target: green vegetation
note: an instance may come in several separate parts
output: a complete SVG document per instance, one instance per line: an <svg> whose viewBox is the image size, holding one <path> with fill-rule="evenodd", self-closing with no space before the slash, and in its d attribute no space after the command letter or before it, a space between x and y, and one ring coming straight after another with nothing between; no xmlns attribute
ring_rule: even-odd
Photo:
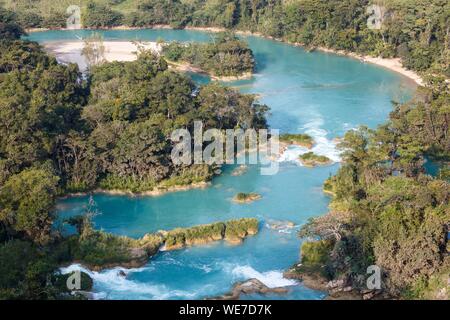
<svg viewBox="0 0 450 320"><path fill-rule="evenodd" d="M156 186L169 187L177 183L186 184L209 180L212 176L212 169L205 166L175 166L170 160L171 141L169 136L173 130L179 128L193 129L193 119L202 120L208 128L266 128L265 115L267 107L256 103L254 96L241 94L233 89L211 84L197 89L190 78L168 70L166 61L147 52L141 52L137 61L107 63L91 66L88 81L80 81L80 75L75 65L62 66L48 56L35 43L15 41L1 41L0 69L2 73L0 88L1 119L4 125L0 126L0 181L4 182L11 176L27 168L42 165L59 177L59 187L68 192L85 191L98 187L110 189L138 192L153 190Z"/></svg>
<svg viewBox="0 0 450 320"><path fill-rule="evenodd" d="M51 229L53 221L53 216L52 212L55 204L55 197L58 180L56 176L46 170L38 169L25 169L19 173L10 177L6 181L0 189L0 221L6 224L3 226L10 235L20 235L37 243L42 244L48 243L51 237Z"/></svg>
<svg viewBox="0 0 450 320"><path fill-rule="evenodd" d="M76 260L97 266L143 262L163 243L164 234L149 235L138 240L110 235L95 230L83 219L72 219L79 231L78 235L64 239L52 226L55 200L58 194L97 188L143 191L207 180L212 176L212 167L176 166L169 162L170 143L168 136L174 128L192 128L194 119L200 119L210 128L264 128L267 107L257 104L254 97L214 84L197 88L188 77L169 71L165 60L143 51L136 62L108 63L91 66L87 79L82 79L76 65L62 65L45 53L38 44L19 40L24 28L64 26L67 18L65 11L71 1L21 1L5 0L4 6L15 11L0 10L0 299L50 299L68 297L59 287L61 279L57 266ZM403 105L396 105L388 123L375 130L364 128L348 132L341 144L344 163L336 175L327 181L324 189L333 193L329 214L313 220L304 227L299 235L318 237L322 242L304 245L302 255L304 266L315 272L319 266L330 279L343 279L355 288L365 288L366 267L375 263L383 269L383 289L393 296L409 298L449 298L442 295L450 271L447 234L450 219L448 169L443 168L439 176L434 178L424 174L423 163L426 156L448 162L450 157L449 112L449 92L445 77L449 77L449 2L444 0L383 0L388 13L380 30L368 30L366 8L370 1L342 0L257 1L231 0L224 1L96 0L81 2L83 24L89 27L110 27L119 25L142 26L166 23L175 27L194 26L212 26L251 31L314 48L319 46L386 57L400 57L406 67L425 74L430 87L419 89L415 99ZM227 241L238 242L259 229L255 218L234 221L172 232L168 244L175 246L221 237ZM230 52L226 45L219 49L213 45L209 47L182 47L174 45L169 55L189 60L219 74L241 72L232 53L224 65L220 52ZM245 60L244 71L251 65L250 52L234 38L230 38L232 45ZM214 64L206 65L203 57L210 57Z"/></svg>
<svg viewBox="0 0 450 320"><path fill-rule="evenodd" d="M92 290L93 286L93 281L91 277L86 273L84 272L80 272L81 279L80 282L80 286L81 286L80 290L88 292ZM75 274L75 272L71 272L63 275L61 275L57 278L56 285L61 292L68 291L67 286L67 281L69 277Z"/></svg>
<svg viewBox="0 0 450 320"><path fill-rule="evenodd" d="M49 279L56 267L56 264L52 257L47 255L31 242L19 240L11 240L0 245L0 299L13 299L19 297L26 299L47 299L57 296L57 291L49 280L57 281L55 278Z"/></svg>
<svg viewBox="0 0 450 320"><path fill-rule="evenodd" d="M123 16L120 12L110 9L110 3L101 4L93 2L88 2L86 6L86 10L82 13L82 22L84 27L89 28L104 28L117 26L123 24Z"/></svg>
<svg viewBox="0 0 450 320"><path fill-rule="evenodd" d="M397 105L388 123L375 130L370 130L364 127L346 134L340 146L343 150L344 164L337 174L326 182L326 188L334 194L330 207L331 211L328 215L314 219L302 229L301 236L314 236L332 243L329 249L328 260L324 263L332 279L340 279L356 288L365 289L365 279L360 276L366 274L366 268L373 263L381 267L384 276L383 281L385 291L393 296L411 298L442 298L444 283L439 275L450 273L447 235L450 218L450 187L447 181L425 175L422 166L426 157L438 154L441 159L449 159L450 142L448 132L448 112L449 90L436 83L434 88L420 89L415 99L405 105ZM314 254L306 250L304 259L314 260Z"/></svg>
<svg viewBox="0 0 450 320"><path fill-rule="evenodd" d="M331 195L335 195L335 193L333 181L334 180L333 177L331 177L326 180L325 181L323 185L323 191L328 194Z"/></svg>
<svg viewBox="0 0 450 320"><path fill-rule="evenodd" d="M260 1L232 0L218 1L214 0L198 1L125 0L121 1L99 0L81 0L82 14L82 22L85 27L111 27L121 24L133 27L142 27L163 24L168 24L175 28L182 28L186 26L216 27L256 32L290 42L301 43L311 48L322 46L335 49L386 57L400 57L407 68L449 76L450 72L448 60L450 38L448 29L450 4L445 0L388 0L382 1L372 0L336 0ZM67 0L55 2L50 0L22 1L5 0L5 7L13 10L21 17L20 24L24 27L59 27L65 25L66 17L65 10L72 3ZM368 18L372 14L365 12L370 4L381 4L385 12L380 30L368 29Z"/></svg>
<svg viewBox="0 0 450 320"><path fill-rule="evenodd" d="M312 148L314 141L312 137L307 134L284 134L280 135L279 140L281 143L285 143L290 144L302 146L308 148Z"/></svg>
<svg viewBox="0 0 450 320"><path fill-rule="evenodd" d="M126 237L122 237L99 231L86 227L81 235L73 236L69 237L66 241L71 255L71 261L80 262L92 269L96 270L118 266L129 267L139 267L146 263L151 255L155 254L164 241L162 236L158 235L149 235L142 239L137 240Z"/></svg>
<svg viewBox="0 0 450 320"><path fill-rule="evenodd" d="M203 244L214 241L225 240L234 243L241 243L246 236L256 234L258 231L258 223L257 219L251 218L243 218L236 220L231 220L224 223L222 222L197 226L190 228L179 228L168 232L165 236L165 249L170 250L177 249L192 245Z"/></svg>
<svg viewBox="0 0 450 320"><path fill-rule="evenodd" d="M301 264L295 267L295 272L299 274L305 273L310 274L317 274L324 278L328 280L330 276L328 272L330 260L329 254L332 249L334 244L328 240L319 240L321 241L309 242L303 242L301 249Z"/></svg>
<svg viewBox="0 0 450 320"><path fill-rule="evenodd" d="M166 237L165 248L168 250L178 249L189 245L202 244L223 239L226 227L225 223L213 223L215 224L202 225L190 228L179 228L168 232Z"/></svg>
<svg viewBox="0 0 450 320"><path fill-rule="evenodd" d="M253 54L245 42L238 39L234 34L228 33L220 33L216 35L212 43L188 43L186 44L174 42L167 44L163 47L163 54L169 61L187 63L208 73L216 77L238 77L247 74L252 74L254 67L254 61Z"/></svg>
<svg viewBox="0 0 450 320"><path fill-rule="evenodd" d="M9 18L1 21L0 61L0 259L2 268L9 271L0 275L0 298L45 299L72 298L59 288L60 275L57 267L73 261L82 261L93 267L120 264L132 266L144 262L161 244L161 235L150 235L139 240L118 237L94 230L82 219L70 221L78 226L80 235L64 238L53 226L54 216L53 212L57 196L72 192L87 191L99 188L138 192L165 189L210 180L215 169L215 165L175 165L170 159L171 144L170 135L175 128L186 128L192 131L194 118L204 121L205 128L265 128L267 107L256 103L254 96L241 94L235 90L215 84L197 87L189 77L168 70L166 61L143 50L135 62L91 64L87 78L82 77L76 65L62 65L45 53L37 43L19 40L21 32L17 15L1 10L0 15ZM26 260L9 259L11 254L19 257L26 253Z"/></svg>
<svg viewBox="0 0 450 320"><path fill-rule="evenodd" d="M321 165L326 165L331 163L332 162L328 157L321 155L317 155L312 152L308 152L299 156L299 159L303 165L309 167L313 167Z"/></svg>
<svg viewBox="0 0 450 320"><path fill-rule="evenodd" d="M256 234L258 231L258 226L259 224L257 219L253 218L241 218L243 219L231 220L226 223L225 235L224 239L232 243L241 243L246 236Z"/></svg>
<svg viewBox="0 0 450 320"><path fill-rule="evenodd" d="M89 219L82 217L75 217L74 220L82 223L77 226L81 226L80 233L67 239L73 261L77 261L86 265L93 269L100 269L109 268L115 266L138 267L147 263L148 259L152 256L163 246L165 250L173 250L183 248L187 246L200 245L215 241L225 240L233 242L240 242L249 235L255 235L258 231L258 220L251 218L246 218L224 222L220 222L196 226L188 228L179 228L169 231L161 231L151 234L147 234L141 239L133 239L126 237L117 236L100 231L93 230Z"/></svg>
<svg viewBox="0 0 450 320"><path fill-rule="evenodd" d="M261 198L261 195L260 195L256 193L241 193L243 192L239 193L232 199L236 202L241 203L245 203L252 202Z"/></svg>

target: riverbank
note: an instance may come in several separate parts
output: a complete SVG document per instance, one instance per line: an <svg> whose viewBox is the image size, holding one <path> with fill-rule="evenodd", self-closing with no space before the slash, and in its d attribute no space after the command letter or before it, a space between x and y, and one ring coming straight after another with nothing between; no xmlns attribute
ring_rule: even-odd
<svg viewBox="0 0 450 320"><path fill-rule="evenodd" d="M401 74L406 77L414 81L417 85L424 86L425 83L422 77L416 72L403 67L402 63L400 58L390 58L374 57L366 55L360 55L356 53L339 50L323 47L317 47L316 50L333 54L342 55L359 60L365 63L371 63ZM236 34L262 37L268 39L296 46L306 48L304 44L296 42L296 43L289 42L282 39L263 35L263 33L238 30L237 29ZM188 30L214 32L223 32L228 30L224 28L210 27L187 27L184 29Z"/></svg>
<svg viewBox="0 0 450 320"><path fill-rule="evenodd" d="M150 50L155 53L160 55L162 48L158 42L145 42L123 41L102 41L105 49L104 54L104 59L109 62L116 61L133 61L137 59L137 54L140 49ZM86 59L82 56L82 51L84 47L84 42L80 40L78 41L62 41L48 42L44 44L44 48L51 54L55 56L61 63L76 63L82 71L87 69L88 65Z"/></svg>
<svg viewBox="0 0 450 320"><path fill-rule="evenodd" d="M179 185L168 187L156 187L152 190L137 193L135 192L124 190L115 190L95 189L91 191L83 192L70 193L59 198L61 199L65 199L73 197L82 197L93 194L99 194L115 196L124 196L141 197L145 197L149 196L152 197L161 196L172 192L187 191L193 189L203 189L209 187L211 184L211 182L199 182L186 185Z"/></svg>
<svg viewBox="0 0 450 320"><path fill-rule="evenodd" d="M283 276L287 279L297 280L307 288L328 293L324 300L369 300L379 296L380 292L372 290L369 290L364 293L359 292L350 286L345 286L344 281L329 281L324 277L316 272L306 272L304 271L300 272L294 267L283 273Z"/></svg>
<svg viewBox="0 0 450 320"><path fill-rule="evenodd" d="M361 55L356 53L322 47L317 47L316 50L328 53L342 55L359 60L364 63L371 63L398 73L414 81L417 85L424 86L425 83L422 77L416 72L403 67L402 63L400 58L390 58L374 57L366 55ZM260 37L292 45L294 46L305 47L305 45L301 43L294 43L285 41L285 40L264 35L258 32L254 32L239 30L234 30L237 35L247 35ZM152 29L174 29L169 25L154 25L143 28L139 27L118 26L110 28L100 29L101 30L129 30ZM188 26L183 29L186 30L212 32L217 33L227 31L227 28L209 27L196 27ZM41 28L43 29L35 28L25 30L30 33L33 32L49 31L49 29ZM220 80L224 82L228 80Z"/></svg>
<svg viewBox="0 0 450 320"><path fill-rule="evenodd" d="M118 61L125 62L136 60L140 49L149 50L158 55L161 55L162 49L162 45L157 42L141 41L143 42L129 41L102 41L105 48L104 59L108 62ZM63 63L77 63L82 71L87 69L88 64L82 53L84 42L81 40L77 41L61 41L49 42L44 44L45 49ZM230 82L234 81L251 79L253 75L250 71L236 76L217 76L202 69L194 66L186 62L176 62L167 60L170 69L176 70L180 72L189 72L206 75L215 81Z"/></svg>
<svg viewBox="0 0 450 320"><path fill-rule="evenodd" d="M183 72L188 72L206 75L210 77L212 80L217 81L228 82L251 79L253 75L251 72L247 72L240 75L234 76L217 76L210 73L206 71L187 62L177 62L171 61L166 59L166 60L170 67L178 71Z"/></svg>

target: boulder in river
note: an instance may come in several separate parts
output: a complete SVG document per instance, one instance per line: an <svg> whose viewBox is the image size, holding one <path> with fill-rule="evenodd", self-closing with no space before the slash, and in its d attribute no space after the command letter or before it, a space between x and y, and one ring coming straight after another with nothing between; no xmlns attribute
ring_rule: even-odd
<svg viewBox="0 0 450 320"><path fill-rule="evenodd" d="M253 278L243 282L239 282L235 284L230 292L221 296L211 298L211 300L237 300L243 294L265 294L269 293L284 294L288 293L288 289L283 287L271 288L267 286L259 280L255 278Z"/></svg>
<svg viewBox="0 0 450 320"><path fill-rule="evenodd" d="M270 229L277 230L283 230L290 229L295 227L295 223L294 223L290 221L269 220L268 222L267 220L267 225Z"/></svg>

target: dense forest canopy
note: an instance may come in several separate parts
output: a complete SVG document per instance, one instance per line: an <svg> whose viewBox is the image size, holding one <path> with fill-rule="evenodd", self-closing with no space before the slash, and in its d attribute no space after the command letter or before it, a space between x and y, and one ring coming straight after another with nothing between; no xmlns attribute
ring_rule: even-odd
<svg viewBox="0 0 450 320"><path fill-rule="evenodd" d="M343 280L344 284L365 290L365 278L361 276L368 266L375 264L383 269L383 289L393 296L409 298L447 298L445 289L450 268L448 237L450 218L450 187L448 175L441 175L441 179L433 178L425 173L423 165L426 157L444 160L443 167L450 159L449 120L450 93L445 83L434 88L421 88L411 102L397 106L390 116L389 122L375 130L364 128L347 132L340 146L344 163L337 174L325 182L324 189L333 196L330 206L331 212L325 216L314 219L301 230L300 236L318 237L322 241L307 244L306 260L319 256L324 256L314 263L306 264L306 268L320 273L328 279Z"/></svg>
<svg viewBox="0 0 450 320"><path fill-rule="evenodd" d="M205 129L266 128L265 114L268 110L267 106L258 104L254 95L243 94L215 83L199 87L186 75L169 70L165 60L148 51L141 50L136 61L104 63L90 67L87 77L83 77L75 64L61 65L36 43L18 39L23 32L16 15L2 10L2 14L10 14L10 20L2 25L0 32L8 36L0 39L0 237L1 245L0 252L1 268L9 271L0 274L0 298L54 298L65 292L58 288L58 275L53 273L61 262L74 259L75 246L82 245L85 250L97 250L95 242L102 248L118 241L113 237L91 232L88 238L65 239L54 226L56 197L70 192L87 191L97 188L126 190L136 192L206 181L213 176L214 167L206 165L174 165L170 158L172 143L170 136L173 130L183 128L193 131L193 120L202 120ZM107 253L113 251L101 251L102 259L107 259ZM23 252L28 257L19 261ZM6 261L11 254L17 258Z"/></svg>
<svg viewBox="0 0 450 320"><path fill-rule="evenodd" d="M168 61L179 62L185 62L199 68L204 71L218 77L239 76L251 74L255 68L255 63L252 51L245 42L239 39L233 33L227 32L216 34L211 43L183 43L173 42L163 45L163 54Z"/></svg>
<svg viewBox="0 0 450 320"><path fill-rule="evenodd" d="M434 73L441 73L449 77L450 11L450 3L445 0L264 0L118 0L80 0L81 18L84 27L92 28L125 25L133 27L142 27L160 24L169 24L175 28L182 28L186 26L209 26L250 31L292 42L297 42L313 48L320 46L386 57L401 57L406 67L418 71L430 70ZM18 13L20 24L26 28L43 27L65 27L66 9L74 1L60 1L56 4L51 0L28 1L3 0L5 7ZM368 28L368 22L375 17L382 21L380 29ZM368 9L373 4L381 7L380 12Z"/></svg>
<svg viewBox="0 0 450 320"><path fill-rule="evenodd" d="M136 61L105 63L91 68L87 78L82 78L76 65L62 65L46 54L38 44L20 40L24 28L65 26L67 1L23 1L3 0L3 6L11 10L0 9L0 298L61 298L57 267L74 259L73 253L108 258L108 246L123 245L117 238L92 231L86 223L87 236L67 240L53 227L55 202L58 195L97 188L139 191L150 190L156 186L187 184L212 178L213 170L208 166L178 166L169 161L169 133L175 128L192 129L194 119L216 128L263 128L268 107L257 103L254 97L213 83L199 88L186 76L170 71L165 60L144 50ZM325 182L325 190L333 195L330 214L312 221L303 228L301 236L311 236L322 241L309 243L304 249L304 267L317 268L329 279L342 279L359 289L365 281L359 275L364 274L367 266L375 263L383 268L386 292L396 297L435 298L449 272L448 226L450 222L448 171L444 164L438 178L427 175L423 166L426 159L448 162L450 157L449 115L450 93L444 78L449 76L449 2L444 0L419 1L399 0L372 1L356 0L250 0L218 1L97 0L80 2L84 27L109 27L118 25L143 26L170 23L173 27L212 26L253 31L292 42L299 42L312 47L322 46L378 55L401 57L406 67L419 71L427 71L428 88L420 88L412 101L395 107L387 123L374 130L362 128L348 132L341 143L344 163L336 175ZM386 8L381 30L367 28L367 6L374 3Z"/></svg>

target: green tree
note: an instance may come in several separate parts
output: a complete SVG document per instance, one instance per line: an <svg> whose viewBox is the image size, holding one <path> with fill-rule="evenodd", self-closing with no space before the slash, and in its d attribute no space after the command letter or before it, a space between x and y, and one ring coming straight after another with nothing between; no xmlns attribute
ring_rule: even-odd
<svg viewBox="0 0 450 320"><path fill-rule="evenodd" d="M53 221L53 216L52 211L56 200L58 177L43 169L27 169L9 178L0 190L0 221L6 226L15 232L23 233L30 239L37 243L43 244L48 243L51 238L51 229Z"/></svg>

